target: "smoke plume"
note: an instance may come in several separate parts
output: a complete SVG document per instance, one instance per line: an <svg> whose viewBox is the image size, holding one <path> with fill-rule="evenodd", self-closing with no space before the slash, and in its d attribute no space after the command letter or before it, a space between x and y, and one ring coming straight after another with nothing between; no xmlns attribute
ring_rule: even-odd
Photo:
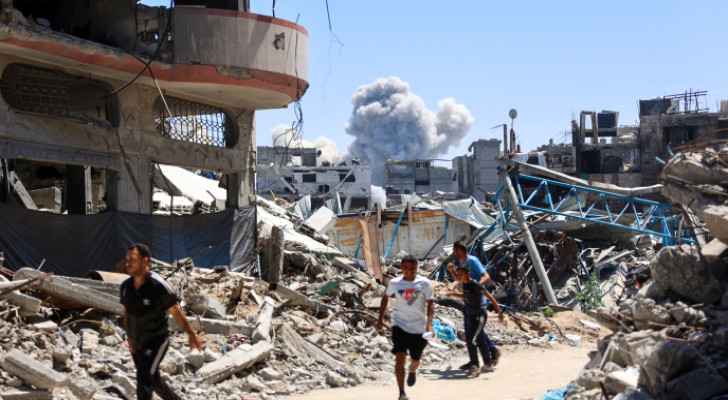
<svg viewBox="0 0 728 400"><path fill-rule="evenodd" d="M352 97L353 109L346 132L356 138L349 147L349 156L369 162L372 169L372 180L374 184L384 184L384 162L389 159L405 160L434 158L447 153L451 146L457 146L474 123L474 119L467 107L458 103L452 98L447 98L438 102L438 109L436 113L427 108L422 98L411 92L409 85L397 77L387 77L359 87Z"/></svg>
<svg viewBox="0 0 728 400"><path fill-rule="evenodd" d="M294 148L315 148L321 151L318 161L327 161L333 164L341 160L342 158L337 149L335 142L323 136L319 137L313 141L306 140L300 137L294 137L293 132L289 126L281 124L274 127L271 132L273 145Z"/></svg>

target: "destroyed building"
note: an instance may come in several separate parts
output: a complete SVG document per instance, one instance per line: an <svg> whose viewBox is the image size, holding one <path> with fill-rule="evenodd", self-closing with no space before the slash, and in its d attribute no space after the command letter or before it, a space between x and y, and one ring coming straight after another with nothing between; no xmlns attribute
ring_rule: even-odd
<svg viewBox="0 0 728 400"><path fill-rule="evenodd" d="M218 202L231 213L254 204L255 149L254 114L257 109L281 108L302 97L308 86L308 34L304 27L285 20L250 13L248 0L178 1L174 7L149 7L133 1L105 0L90 2L73 0L55 1L15 1L4 1L0 17L0 158L2 162L0 205L3 214L17 212L13 209L44 208L60 213L82 215L101 212L149 215L153 212L155 188L174 196L181 195L174 181L159 175L161 165L178 166L195 171L208 171L219 179L224 194L204 197L206 207ZM20 254L9 254L10 261L21 262ZM67 219L59 224L74 223Z"/></svg>
<svg viewBox="0 0 728 400"><path fill-rule="evenodd" d="M619 126L619 113L614 111L581 111L579 121L572 121L572 143L575 154L575 169L572 174L592 180L629 187L646 186L656 184L664 161L670 158L673 151L680 150L683 146L725 138L728 131L728 109L722 108L717 112L710 112L706 102L707 91L689 91L684 93L639 101L639 126ZM548 149L547 158L556 158L560 150Z"/></svg>
<svg viewBox="0 0 728 400"><path fill-rule="evenodd" d="M471 144L468 149L472 154L455 157L453 160L453 168L456 172L457 186L457 192L465 194L474 197L480 201L484 201L488 193L495 192L498 184L497 170L498 164L497 160L501 153L500 148L501 141L496 139L479 139Z"/></svg>
<svg viewBox="0 0 728 400"><path fill-rule="evenodd" d="M388 194L403 194L430 193L438 191L445 192L452 192L457 191L457 183L455 175L452 169L444 166L438 165L438 160L387 160L384 171L385 175L385 188Z"/></svg>
<svg viewBox="0 0 728 400"><path fill-rule="evenodd" d="M358 210L366 210L370 207L371 184L371 171L368 164L362 163L356 160L349 160L338 162L333 164L319 159L320 151L314 148L300 148L280 146L258 146L257 191L260 195L282 197L292 201L298 200L310 195L312 211L319 208L329 200L334 199L341 202L341 211Z"/></svg>

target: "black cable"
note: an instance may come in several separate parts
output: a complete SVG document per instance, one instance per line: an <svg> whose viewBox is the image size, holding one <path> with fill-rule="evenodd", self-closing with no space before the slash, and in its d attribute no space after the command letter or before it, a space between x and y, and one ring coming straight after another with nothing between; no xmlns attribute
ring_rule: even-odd
<svg viewBox="0 0 728 400"><path fill-rule="evenodd" d="M275 18L276 16L275 12L276 4L276 0L273 0L272 3L272 17Z"/></svg>

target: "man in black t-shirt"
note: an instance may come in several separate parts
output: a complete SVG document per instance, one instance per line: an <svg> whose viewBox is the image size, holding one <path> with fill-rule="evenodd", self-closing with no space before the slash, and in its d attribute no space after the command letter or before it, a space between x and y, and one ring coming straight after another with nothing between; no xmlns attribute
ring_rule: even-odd
<svg viewBox="0 0 728 400"><path fill-rule="evenodd" d="M487 335L484 329L487 319L487 308L484 296L488 298L493 305L501 320L505 320L500 306L492 294L479 283L470 277L469 268L467 264L463 264L456 267L456 278L462 285L462 295L464 302L464 323L467 349L469 354L470 363L469 373L471 377L475 377L479 375L480 371L480 365L478 355L479 349L485 365L483 366L489 370L492 370L491 365L493 361L491 356L491 352L488 346L488 340Z"/></svg>
<svg viewBox="0 0 728 400"><path fill-rule="evenodd" d="M192 329L180 307L178 299L169 284L157 274L150 271L150 252L148 246L141 244L135 244L129 248L126 257L126 271L131 277L121 284L121 302L125 308L124 322L130 351L137 370L137 400L151 400L154 392L164 400L182 400L163 380L159 371L159 366L169 346L168 313L172 315L180 326L187 332L190 348L202 350L202 342Z"/></svg>

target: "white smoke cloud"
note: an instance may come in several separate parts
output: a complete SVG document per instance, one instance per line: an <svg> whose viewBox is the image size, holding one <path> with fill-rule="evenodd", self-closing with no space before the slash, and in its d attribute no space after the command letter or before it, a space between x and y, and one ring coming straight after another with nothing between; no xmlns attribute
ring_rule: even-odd
<svg viewBox="0 0 728 400"><path fill-rule="evenodd" d="M271 133L273 146L280 146L296 148L302 147L305 148L315 148L321 151L321 155L318 157L319 162L326 161L331 163L335 163L339 161L343 158L337 149L336 143L325 137L321 136L313 141L305 140L299 136L294 138L293 131L289 125L280 124L273 127Z"/></svg>
<svg viewBox="0 0 728 400"><path fill-rule="evenodd" d="M457 146L467 133L475 120L467 107L458 103L452 98L447 98L438 102L438 109L436 113L427 108L422 98L411 92L409 85L397 77L387 77L359 87L352 97L353 109L346 132L356 138L349 147L350 156L368 161L372 169L372 180L374 184L382 184L384 179L384 164L387 159L405 159L432 158L445 154L451 146Z"/></svg>

